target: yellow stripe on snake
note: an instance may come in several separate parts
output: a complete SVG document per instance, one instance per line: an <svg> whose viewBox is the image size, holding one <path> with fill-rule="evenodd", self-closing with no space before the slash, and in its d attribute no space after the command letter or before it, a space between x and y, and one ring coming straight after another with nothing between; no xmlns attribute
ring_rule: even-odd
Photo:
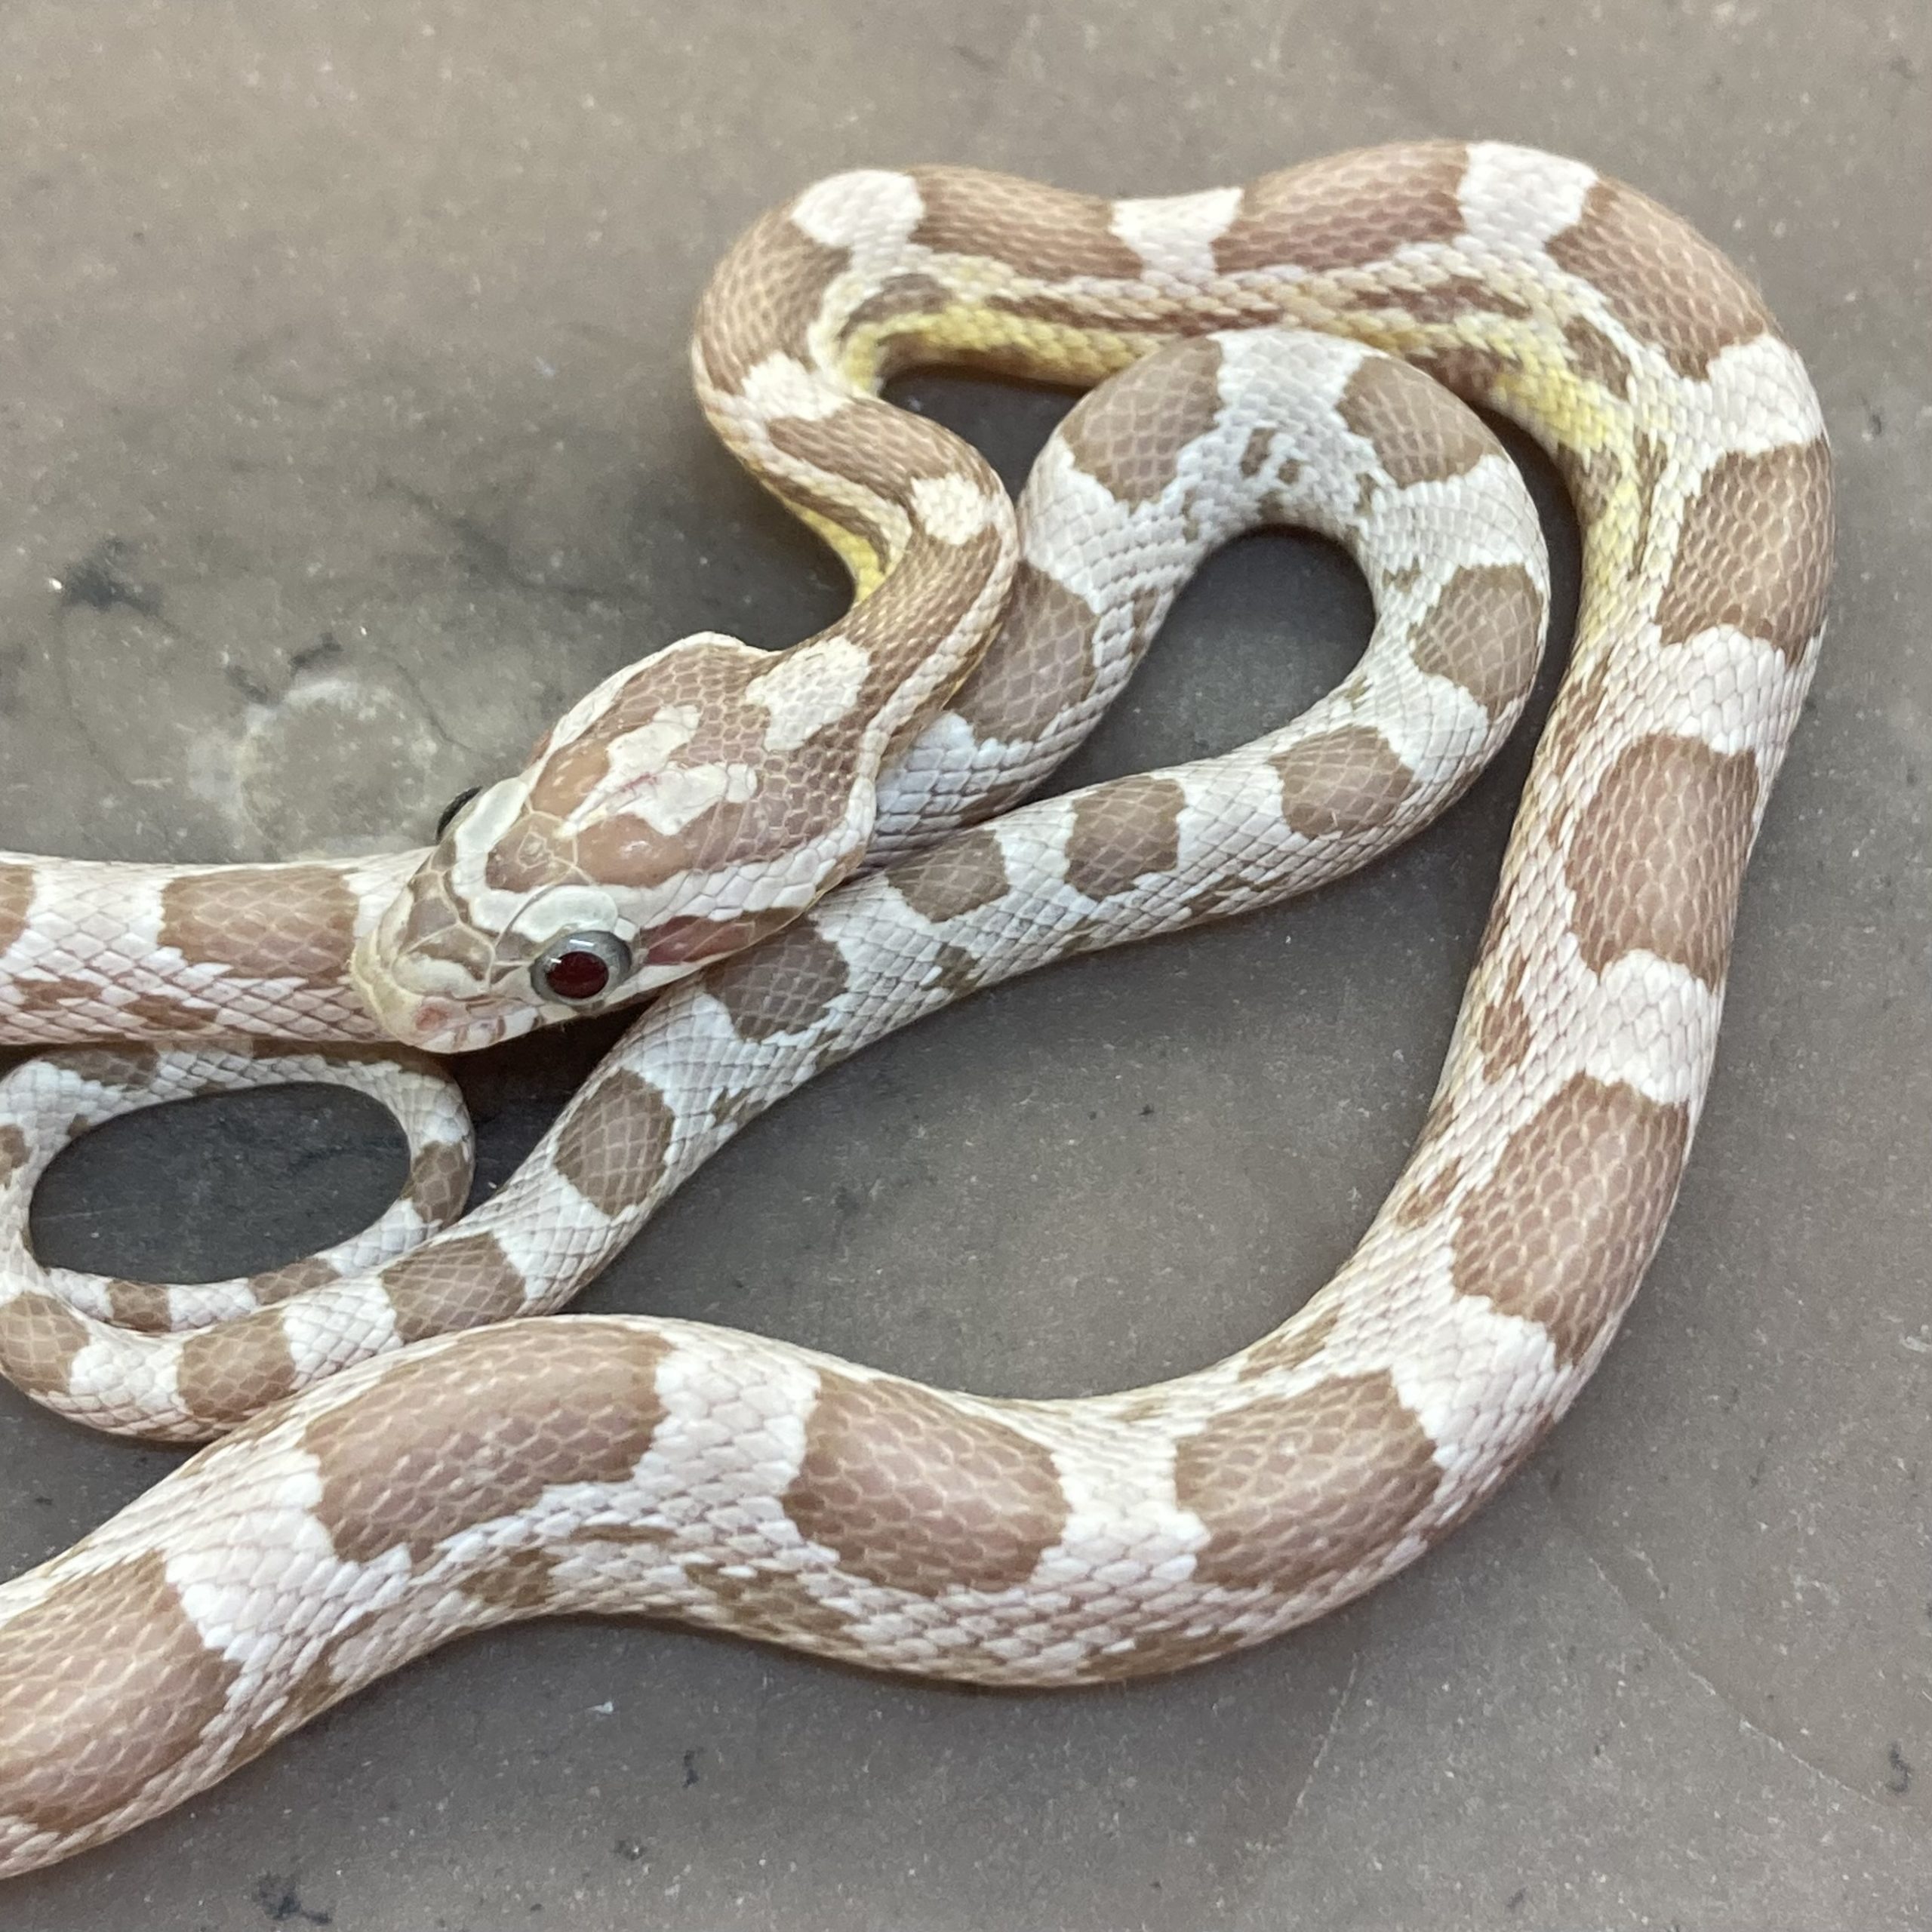
<svg viewBox="0 0 1932 1932"><path fill-rule="evenodd" d="M782 654L688 638L600 685L426 851L355 864L169 869L16 857L0 863L0 1035L75 1048L26 1063L0 1090L0 1365L37 1400L86 1423L171 1440L223 1437L68 1552L0 1589L0 1871L17 1872L91 1846L176 1803L396 1663L467 1630L544 1612L622 1610L715 1625L874 1667L1004 1685L1078 1684L1199 1663L1318 1616L1411 1561L1494 1492L1575 1396L1607 1344L1663 1228L1706 1088L1744 861L1815 662L1831 549L1829 463L1812 388L1755 294L1715 251L1651 201L1577 163L1497 144L1420 143L1343 155L1224 191L1114 202L952 167L836 176L761 219L715 272L693 343L703 406L739 459L839 551L858 594L838 624ZM817 1069L964 993L1054 959L1284 899L1380 855L1451 801L1511 728L1535 669L1548 593L1535 518L1500 447L1448 391L1513 418L1555 455L1583 521L1585 584L1574 651L1524 792L1491 917L1422 1137L1353 1254L1297 1313L1230 1359L1157 1386L1081 1401L1017 1401L943 1392L756 1336L645 1316L546 1319L724 1140ZM430 1066L411 1066L411 1185L368 1236L265 1277L197 1287L93 1280L42 1268L23 1233L33 1181L72 1134L127 1109L246 1081L317 1075L381 1086L367 1042L463 1049L666 987L508 1186L463 1220L467 1131ZM1265 521L1305 524L1349 545L1374 594L1377 627L1361 665L1309 712L1234 754L1019 805L1118 692L1180 584L1214 546ZM891 371L935 360L1101 386L1066 419L1014 509L973 451L876 392Z"/></svg>

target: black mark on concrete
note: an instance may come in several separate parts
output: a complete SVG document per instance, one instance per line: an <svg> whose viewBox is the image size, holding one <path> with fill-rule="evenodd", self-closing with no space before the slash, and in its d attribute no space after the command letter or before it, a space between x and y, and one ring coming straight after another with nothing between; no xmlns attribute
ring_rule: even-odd
<svg viewBox="0 0 1932 1932"><path fill-rule="evenodd" d="M103 612L119 605L152 618L160 615L161 600L158 592L140 582L127 568L128 547L120 540L110 535L60 574L60 601L66 608L83 605Z"/></svg>
<svg viewBox="0 0 1932 1932"><path fill-rule="evenodd" d="M295 1890L293 1880L273 1873L264 1875L257 1883L252 1896L270 1923L278 1924L295 1923L325 1927L332 1923L332 1915L325 1911L309 1909L303 1905Z"/></svg>

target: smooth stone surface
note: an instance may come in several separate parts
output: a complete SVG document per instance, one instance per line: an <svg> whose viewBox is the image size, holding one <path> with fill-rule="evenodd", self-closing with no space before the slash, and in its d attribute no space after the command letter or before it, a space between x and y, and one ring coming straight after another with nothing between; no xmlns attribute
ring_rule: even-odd
<svg viewBox="0 0 1932 1932"><path fill-rule="evenodd" d="M1314 8L811 5L35 5L0 18L0 843L85 855L219 860L416 843L452 792L503 772L567 702L612 668L697 628L786 643L840 608L837 568L712 443L686 388L685 330L708 267L757 211L838 167L946 157L1118 194L1204 186L1356 143L1431 133L1499 136L1580 154L1685 211L1752 271L1818 380L1838 456L1842 526L1832 640L1749 878L1718 1073L1676 1218L1624 1334L1573 1414L1506 1495L1423 1564L1321 1626L1176 1681L1082 1696L1010 1698L894 1684L717 1638L621 1623L513 1629L460 1645L365 1694L165 1821L0 1894L0 1922L49 1932L94 1928L918 1927L1886 1928L1932 1918L1932 1611L1925 1485L1932 1459L1932 461L1924 207L1932 34L1922 9L1649 0L1589 11L1493 0ZM1034 1395L1123 1385L1210 1360L1278 1320L1344 1255L1397 1168L1435 1077L1527 757L1527 734L1447 823L1371 875L1278 913L1048 972L958 1008L832 1072L755 1125L691 1184L583 1301L753 1326L951 1384ZM286 1259L373 1214L397 1177L393 1143L365 1109L293 1094L152 1117L101 1134L48 1177L36 1220L51 1259L192 1275ZM1217 558L1069 782L1229 746L1332 682L1367 632L1360 582L1318 543L1272 537ZM0 1388L0 1564L17 1571L84 1534L175 1459L66 1428ZM465 1069L500 1180L608 1034L522 1044ZM928 377L904 392L1022 470L1066 398ZM1574 536L1539 468L1563 571Z"/></svg>

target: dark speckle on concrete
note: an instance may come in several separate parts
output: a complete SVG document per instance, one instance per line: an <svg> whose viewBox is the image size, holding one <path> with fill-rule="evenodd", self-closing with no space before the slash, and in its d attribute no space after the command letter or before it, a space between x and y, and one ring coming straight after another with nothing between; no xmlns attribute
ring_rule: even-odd
<svg viewBox="0 0 1932 1932"><path fill-rule="evenodd" d="M310 1908L303 1904L291 1881L272 1873L263 1875L254 1887L253 1897L270 1924L327 1926L334 1923L331 1912Z"/></svg>
<svg viewBox="0 0 1932 1932"><path fill-rule="evenodd" d="M707 1634L593 1619L506 1627L451 1646L350 1700L166 1819L0 1894L0 1922L42 1931L329 1923L334 1932L668 1928L1454 1932L1918 1929L1932 1888L1921 1475L1932 1460L1926 1148L1932 1123L1932 405L1924 371L1932 11L1880 1L1723 0L1174 4L652 5L639 0L358 0L335 7L75 8L38 0L7 11L0 377L8 482L0 587L0 847L104 857L254 860L413 844L462 787L516 770L536 737L598 678L694 630L789 643L844 608L838 568L710 438L688 392L686 333L707 269L755 213L834 169L948 158L1111 193L1169 194L1398 137L1492 135L1578 155L1681 209L1747 266L1816 376L1836 453L1841 540L1831 637L1749 874L1715 1079L1669 1235L1615 1346L1531 1471L1411 1571L1321 1625L1174 1679L1075 1696L1016 1697L878 1679ZM1494 884L1549 678L1518 739L1447 820L1374 872L1297 906L1041 974L976 998L818 1078L697 1174L581 1301L755 1328L952 1386L1038 1397L1134 1386L1211 1362L1281 1320L1349 1252L1420 1126ZM218 1274L288 1260L375 1214L402 1171L395 1137L372 1110L304 1090L117 1122L66 1155L38 1190L34 1238L48 1260L133 1275ZM1215 558L1067 784L1239 743L1346 675L1371 622L1360 577L1318 539L1268 534ZM178 1458L69 1428L0 1388L0 1571L17 1571L87 1532ZM499 1186L615 1034L608 1022L480 1057L460 1070L483 1123L481 1193ZM894 397L969 435L1016 482L1069 397L931 373L898 378ZM1549 469L1518 436L1566 604L1575 589L1575 532Z"/></svg>
<svg viewBox="0 0 1932 1932"><path fill-rule="evenodd" d="M117 537L108 537L67 567L55 579L60 603L69 607L82 605L103 612L120 605L151 617L159 615L162 601L157 592L141 583L131 571L129 546Z"/></svg>

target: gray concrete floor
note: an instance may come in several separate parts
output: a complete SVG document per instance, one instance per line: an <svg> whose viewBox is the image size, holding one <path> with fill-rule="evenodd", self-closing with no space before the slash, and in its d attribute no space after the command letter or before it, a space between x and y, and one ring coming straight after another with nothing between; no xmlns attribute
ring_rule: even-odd
<svg viewBox="0 0 1932 1932"><path fill-rule="evenodd" d="M0 14L0 844L78 855L225 859L414 842L459 787L502 773L567 700L607 671L694 628L787 642L837 611L835 571L712 444L685 388L684 331L707 268L758 209L841 165L952 157L1118 194L1213 184L1343 146L1426 132L1498 135L1579 153L1684 210L1752 269L1818 377L1840 461L1843 526L1833 638L1749 879L1718 1081L1681 1205L1644 1295L1595 1383L1530 1469L1472 1527L1389 1588L1309 1632L1183 1678L1109 1693L1022 1699L904 1687L740 1644L638 1625L528 1626L460 1645L372 1690L165 1822L0 1895L8 1927L636 1928L1903 1927L1932 1924L1932 1565L1928 1565L1932 705L1927 12L1908 0L1194 5L20 5ZM583 1299L761 1328L944 1383L1029 1395L1113 1386L1201 1364L1273 1323L1341 1257L1396 1169L1435 1075L1524 764L1521 745L1446 823L1371 876L1282 912L1042 974L958 1008L821 1080L744 1134ZM62 1161L38 1204L44 1251L125 1272L211 1273L285 1259L374 1212L399 1165L380 1115L285 1094L110 1128ZM1324 688L1367 635L1365 593L1331 552L1278 537L1236 546L1190 592L1148 672L1074 774L1091 777L1233 743ZM58 1549L153 1480L173 1458L69 1429L0 1388L0 1561L10 1573ZM472 1063L490 1178L501 1178L592 1059L608 1029ZM934 378L912 392L1019 473L1065 400ZM1540 470L1561 571L1574 574L1574 531Z"/></svg>

